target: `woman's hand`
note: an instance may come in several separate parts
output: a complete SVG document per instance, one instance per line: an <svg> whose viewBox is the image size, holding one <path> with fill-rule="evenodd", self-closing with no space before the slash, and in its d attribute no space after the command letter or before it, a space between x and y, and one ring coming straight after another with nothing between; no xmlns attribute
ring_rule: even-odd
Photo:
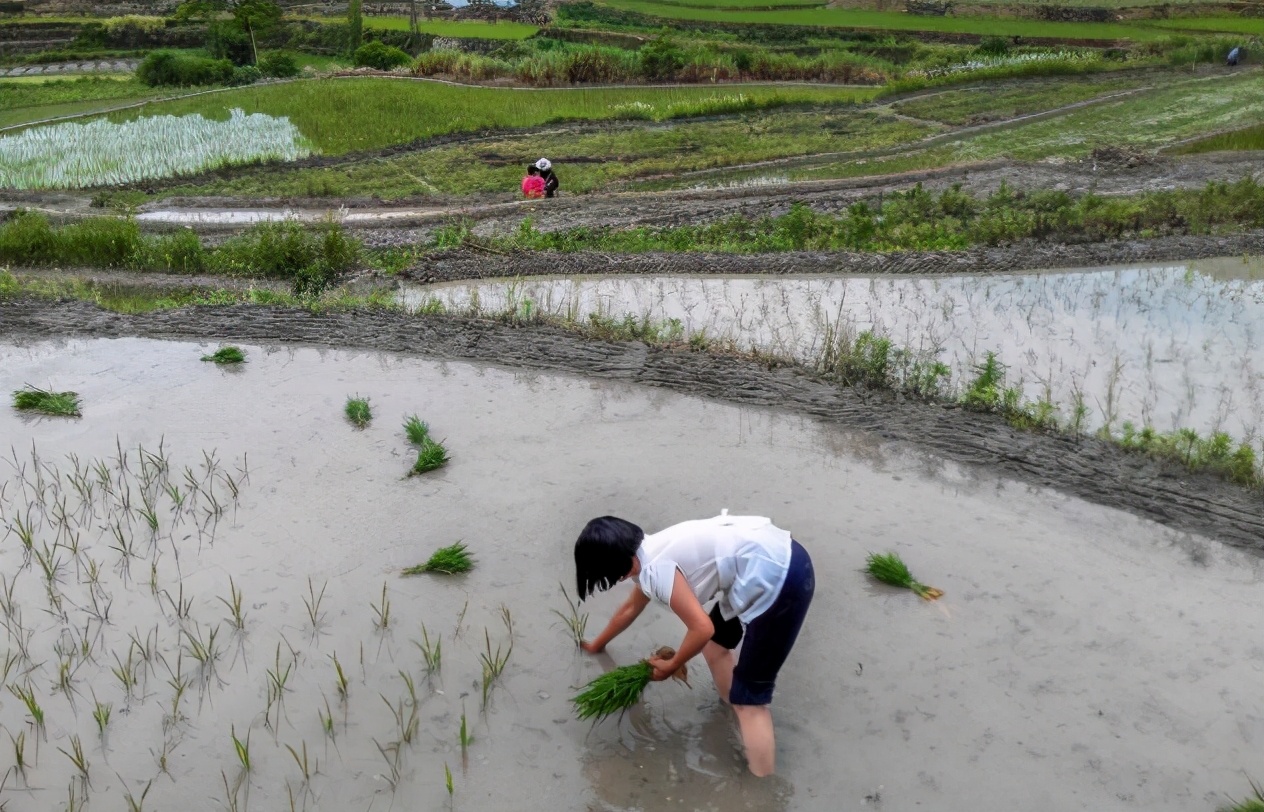
<svg viewBox="0 0 1264 812"><path fill-rule="evenodd" d="M584 651L590 654L598 654L604 652L604 645L600 646L590 641L585 640L580 642L580 648Z"/></svg>
<svg viewBox="0 0 1264 812"><path fill-rule="evenodd" d="M653 670L651 678L654 681L662 681L671 678L679 668L679 666L674 666L670 660L655 656L651 656L648 661Z"/></svg>

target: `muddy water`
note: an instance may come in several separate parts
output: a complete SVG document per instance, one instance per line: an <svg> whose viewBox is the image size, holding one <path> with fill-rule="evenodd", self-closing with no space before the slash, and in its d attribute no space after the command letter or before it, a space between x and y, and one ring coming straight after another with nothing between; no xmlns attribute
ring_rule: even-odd
<svg viewBox="0 0 1264 812"><path fill-rule="evenodd" d="M435 297L449 309L462 313L475 305L485 312L536 310L583 321L591 315L647 317L655 321L678 320L687 334L700 333L813 362L821 353L828 330L842 323L853 333L870 329L890 337L896 346L935 356L950 366L957 387L970 380L986 352L994 351L1007 367L1008 383L1021 385L1028 400L1051 399L1068 421L1080 399L1088 410L1086 428L1128 421L1167 430L1188 426L1202 432L1225 430L1238 437L1256 436L1264 419L1264 350L1257 339L1264 334L1264 266L1257 260L1219 259L1164 266L1140 266L1061 272L928 277L854 276L778 278L600 277L459 283L406 289L402 299L415 306Z"/></svg>
<svg viewBox="0 0 1264 812"><path fill-rule="evenodd" d="M78 555L35 507L36 547L63 561L54 584L65 618L53 612L38 562L24 569L21 542L11 533L0 546L0 570L14 586L6 648L29 650L5 682L32 687L47 716L45 740L13 694L0 696L0 724L27 739L26 780L12 775L3 792L11 810L58 809L72 785L97 808L116 808L154 779L146 807L223 807L234 786L241 809L328 809L436 809L448 804L443 765L453 772L455 809L779 809L902 808L1189 810L1245 790L1244 770L1259 776L1264 720L1259 701L1261 576L1259 560L1107 509L1005 481L803 419L613 383L374 353L248 347L249 364L231 372L197 361L212 346L124 338L0 347L1 388L32 382L81 392L82 420L27 419L0 410L0 430L14 465L0 463L6 524L37 502L32 443L45 473L45 502L58 502L47 470L71 471L97 457L138 495L137 474L117 473L118 448L161 450L187 506L157 496L158 532L150 535L133 505L128 535L135 551L125 570L107 525L120 500L97 491L85 513L71 485L61 482L78 534ZM594 727L572 721L566 697L610 662L627 663L681 635L673 616L654 606L602 659L577 655L553 609L565 609L557 584L572 577L568 546L587 517L613 511L653 528L725 508L769 514L809 546L819 571L818 597L777 693L780 777L761 783L744 776L731 724L702 668L692 686L652 685L645 706ZM922 579L948 592L935 605L870 583L859 572L866 550L898 549ZM450 467L422 478L404 479L411 458L398 425L415 411L453 452ZM478 555L470 576L399 578L397 570L460 538ZM479 653L510 642L499 607L511 610L513 649L505 672L482 709ZM389 787L400 728L387 704L412 712L402 670L416 682L418 732L399 749L397 788ZM133 657L139 684L131 701L111 671L127 663L130 633L155 651L150 664ZM427 681L415 641L422 626L442 641L442 670ZM346 395L369 396L376 422L359 432L340 418ZM199 671L191 653L217 626L219 655L212 672ZM269 672L289 669L284 702L267 713ZM81 787L65 754L80 736L91 783ZM244 634L228 621L229 578L243 594ZM115 707L104 739L91 718L94 697ZM621 593L591 601L591 629L605 621ZM315 630L305 605L309 579L324 593ZM252 769L243 775L230 735L249 738ZM54 689L59 658L72 663L71 695ZM307 743L310 784L285 746ZM384 584L391 604L386 631L373 627ZM457 739L463 710L474 738L465 759ZM171 670L191 682L175 714ZM336 690L335 655L350 681L345 704ZM186 465L204 483L195 498L183 480ZM326 700L335 720L332 741L321 729ZM75 655L80 637L92 640L92 658ZM129 472L144 470L136 451L127 451ZM216 522L208 491L224 506Z"/></svg>

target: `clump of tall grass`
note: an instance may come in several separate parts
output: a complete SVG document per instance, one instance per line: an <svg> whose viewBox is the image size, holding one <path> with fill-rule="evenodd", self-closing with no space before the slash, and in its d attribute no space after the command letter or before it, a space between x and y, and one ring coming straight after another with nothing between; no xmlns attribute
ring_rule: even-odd
<svg viewBox="0 0 1264 812"><path fill-rule="evenodd" d="M369 402L366 398L352 397L348 397L344 411L347 419L358 428L363 428L367 426L372 418L372 414Z"/></svg>
<svg viewBox="0 0 1264 812"><path fill-rule="evenodd" d="M1170 432L1160 432L1148 426L1138 429L1130 422L1123 422L1121 435L1115 439L1124 449L1148 454L1156 458L1178 463L1193 471L1209 471L1223 476L1236 483L1251 486L1259 486L1264 480L1254 448L1247 441L1236 444L1226 432L1216 432L1205 438L1195 430L1186 428Z"/></svg>
<svg viewBox="0 0 1264 812"><path fill-rule="evenodd" d="M220 348L211 354L202 356L201 360L205 362L211 362L223 365L231 365L245 363L245 352L236 346L229 345Z"/></svg>
<svg viewBox="0 0 1264 812"><path fill-rule="evenodd" d="M458 542L451 545L437 549L425 563L406 568L403 572L404 575L415 575L430 572L449 574L466 573L473 569L474 561L464 542Z"/></svg>
<svg viewBox="0 0 1264 812"><path fill-rule="evenodd" d="M190 273L210 272L236 276L277 278L293 280L296 294L318 293L360 261L361 244L334 222L307 225L294 221L258 224L215 247L204 247L195 233L186 229L169 236L143 236L135 220L106 217L90 218L75 224L54 228L43 213L20 210L0 226L0 263L31 267L60 266L112 267Z"/></svg>
<svg viewBox="0 0 1264 812"><path fill-rule="evenodd" d="M29 385L24 388L13 392L13 407L21 411L32 411L47 415L77 417L81 416L79 395L73 391L55 392L51 390L43 390Z"/></svg>
<svg viewBox="0 0 1264 812"><path fill-rule="evenodd" d="M897 553L878 554L870 553L867 558L867 571L876 579L887 584L912 590L916 594L926 600L935 600L943 595L942 590L927 586L914 579L907 566Z"/></svg>

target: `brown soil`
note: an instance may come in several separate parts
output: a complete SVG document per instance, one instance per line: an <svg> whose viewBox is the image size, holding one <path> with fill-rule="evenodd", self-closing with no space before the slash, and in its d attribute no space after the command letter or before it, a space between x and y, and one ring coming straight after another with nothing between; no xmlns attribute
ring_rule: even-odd
<svg viewBox="0 0 1264 812"><path fill-rule="evenodd" d="M799 369L737 358L634 343L591 342L560 329L545 327L518 328L492 322L445 317L413 317L391 312L312 313L305 310L241 306L192 308L129 316L108 312L86 303L23 300L0 303L0 336L7 341L72 336L226 339L245 342L273 342L372 349L552 370L637 383L741 404L785 410L922 448L937 457L985 467L1041 487L1049 487L1100 504L1121 508L1180 530L1205 534L1237 547L1264 554L1264 518L1258 492L1242 489L1209 475L1198 475L1091 438L1017 431L996 416L906 401L886 395L838 387Z"/></svg>

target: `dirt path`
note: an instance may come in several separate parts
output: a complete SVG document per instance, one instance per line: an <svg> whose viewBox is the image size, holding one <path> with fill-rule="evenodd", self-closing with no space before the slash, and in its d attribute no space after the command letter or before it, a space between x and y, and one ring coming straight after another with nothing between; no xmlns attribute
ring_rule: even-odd
<svg viewBox="0 0 1264 812"><path fill-rule="evenodd" d="M1040 487L1049 487L1100 504L1124 509L1180 530L1210 535L1234 546L1264 554L1264 518L1260 494L1146 458L1094 439L1016 431L999 418L951 408L900 401L891 397L833 386L797 369L763 365L747 360L630 343L588 341L557 328L516 328L491 322L445 317L418 318L390 312L314 313L296 309L253 307L201 307L124 317L84 303L20 300L0 303L0 336L9 341L71 336L223 339L247 342L275 342L380 350L559 371L632 382L737 403L781 409L908 443L941 457L998 471Z"/></svg>

